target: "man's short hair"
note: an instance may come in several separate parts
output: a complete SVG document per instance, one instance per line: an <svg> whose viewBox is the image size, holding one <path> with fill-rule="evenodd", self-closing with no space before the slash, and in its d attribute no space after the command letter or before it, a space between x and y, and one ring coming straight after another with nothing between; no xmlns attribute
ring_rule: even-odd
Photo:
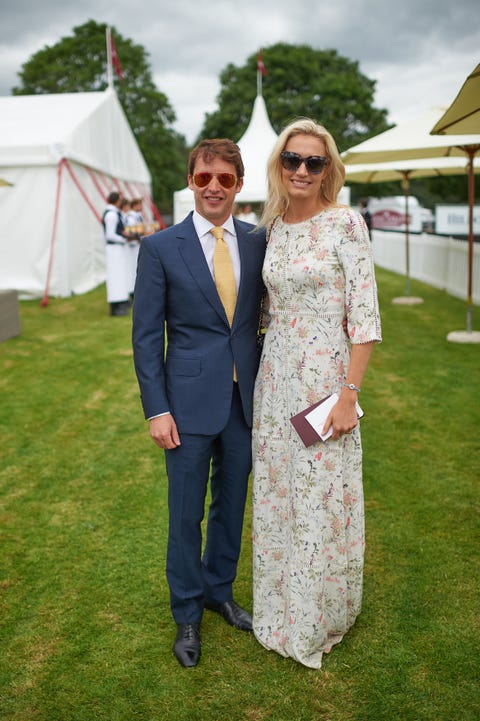
<svg viewBox="0 0 480 721"><path fill-rule="evenodd" d="M207 163L211 162L214 158L219 158L231 164L235 167L238 180L244 177L244 167L241 155L240 148L232 141L228 139L218 139L208 139L202 141L191 151L188 162L188 174L193 176L196 162L200 156Z"/></svg>
<svg viewBox="0 0 480 721"><path fill-rule="evenodd" d="M116 204L120 198L120 193L116 191L112 191L107 197L107 202L110 204Z"/></svg>

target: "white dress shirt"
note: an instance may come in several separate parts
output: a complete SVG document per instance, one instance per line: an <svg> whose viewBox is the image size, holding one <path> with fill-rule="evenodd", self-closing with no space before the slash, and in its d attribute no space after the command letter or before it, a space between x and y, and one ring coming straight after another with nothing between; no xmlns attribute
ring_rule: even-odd
<svg viewBox="0 0 480 721"><path fill-rule="evenodd" d="M202 247L207 263L213 278L214 278L213 267L213 258L216 242L216 240L210 231L215 226L196 211L193 211L193 223ZM224 239L228 246L233 268L237 291L239 287L241 268L236 233L232 215L222 224L224 231Z"/></svg>

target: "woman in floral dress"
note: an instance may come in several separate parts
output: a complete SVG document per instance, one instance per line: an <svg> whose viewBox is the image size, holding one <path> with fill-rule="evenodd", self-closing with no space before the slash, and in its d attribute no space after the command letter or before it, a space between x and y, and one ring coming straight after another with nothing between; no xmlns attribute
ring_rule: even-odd
<svg viewBox="0 0 480 721"><path fill-rule="evenodd" d="M373 261L367 228L360 214L335 202L346 173L332 136L321 126L305 118L289 125L279 137L268 164L269 195L261 221L270 231L263 271L268 297L269 321L256 385L253 438L253 466L254 632L261 645L316 669L321 667L323 654L342 639L361 610L364 544L364 514L362 480L362 451L356 404L374 343L382 340ZM305 448L289 418L335 391L339 397L323 427L334 430L330 439Z"/></svg>

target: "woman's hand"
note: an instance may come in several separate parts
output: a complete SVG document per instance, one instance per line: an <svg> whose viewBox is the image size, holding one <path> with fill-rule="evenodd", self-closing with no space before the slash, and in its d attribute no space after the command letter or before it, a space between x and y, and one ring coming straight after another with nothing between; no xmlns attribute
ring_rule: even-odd
<svg viewBox="0 0 480 721"><path fill-rule="evenodd" d="M349 395L342 392L339 399L330 412L326 420L322 433L325 434L332 425L332 440L338 440L342 435L349 434L357 426L358 422L356 407L356 391L349 391Z"/></svg>
<svg viewBox="0 0 480 721"><path fill-rule="evenodd" d="M349 433L355 428L358 423L357 413L355 405L357 400L357 390L351 389L343 386L338 401L332 409L327 419L324 427L322 433L326 433L332 425L332 436L333 440L337 440L342 435ZM352 345L350 363L346 378L346 382L360 388L363 377L375 342L371 341L366 343Z"/></svg>

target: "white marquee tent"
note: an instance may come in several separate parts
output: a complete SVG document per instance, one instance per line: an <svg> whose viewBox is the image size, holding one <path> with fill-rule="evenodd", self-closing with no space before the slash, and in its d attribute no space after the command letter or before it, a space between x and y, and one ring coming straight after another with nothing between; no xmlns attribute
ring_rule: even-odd
<svg viewBox="0 0 480 721"><path fill-rule="evenodd" d="M238 203L255 202L261 202L265 200L267 191L266 168L267 162L276 140L277 136L271 125L263 97L259 93L255 100L249 125L238 143L240 148L245 169L244 185L237 197ZM194 208L193 192L187 187L174 193L174 223L179 222Z"/></svg>
<svg viewBox="0 0 480 721"><path fill-rule="evenodd" d="M10 182L12 186L0 188L0 289L16 289L21 297L64 296L86 292L105 280L105 265L103 233L101 220L107 194L115 189L128 197L139 196L144 198L148 217L151 201L150 174L122 108L114 91L108 89L101 92L5 97L0 97L0 176Z"/></svg>

